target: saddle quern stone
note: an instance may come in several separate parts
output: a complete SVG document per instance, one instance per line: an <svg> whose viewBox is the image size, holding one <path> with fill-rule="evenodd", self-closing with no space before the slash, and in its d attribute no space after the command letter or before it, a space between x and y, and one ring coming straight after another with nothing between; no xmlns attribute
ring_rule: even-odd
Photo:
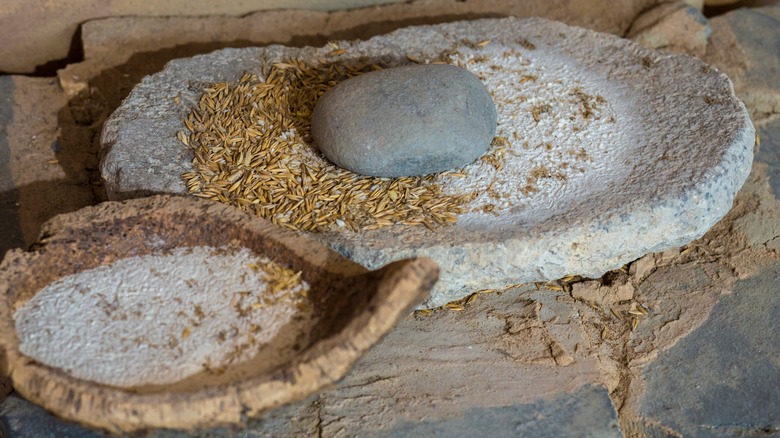
<svg viewBox="0 0 780 438"><path fill-rule="evenodd" d="M411 65L367 73L344 81L327 92L319 99L312 117L312 134L317 146L324 156L339 166L361 174L382 177L395 177L423 175L452 169L469 164L486 152L495 134L497 115L494 102L482 82L465 68L449 65Z"/></svg>
<svg viewBox="0 0 780 438"><path fill-rule="evenodd" d="M645 254L683 245L703 235L730 210L735 195L750 173L756 133L743 104L735 96L731 82L723 73L690 56L664 54L621 38L542 19L501 18L458 22L406 28L364 41L338 41L339 51L330 46L296 48L277 46L221 50L210 54L171 61L163 71L143 79L105 124L101 140L103 158L101 170L110 198L115 200L161 193L188 194L182 174L193 171L194 150L179 139L191 134L183 121L198 103L206 87L217 82L236 83L247 73L260 74L270 66L293 59L308 65L378 66L388 70L409 64L443 62L465 68L475 75L494 99L497 116L495 138L485 155L472 163L436 177L443 196L468 196L470 200L454 224L433 229L418 225L397 223L377 229L354 230L343 227L302 234L373 270L401 257L429 256L440 266L440 278L423 307L439 306L481 289L497 289L514 284L557 279L571 273L595 278ZM402 136L409 126L399 126L386 132ZM301 146L323 162L312 143ZM376 95L368 108L379 108L384 100ZM373 156L379 162L385 153L377 151Z"/></svg>

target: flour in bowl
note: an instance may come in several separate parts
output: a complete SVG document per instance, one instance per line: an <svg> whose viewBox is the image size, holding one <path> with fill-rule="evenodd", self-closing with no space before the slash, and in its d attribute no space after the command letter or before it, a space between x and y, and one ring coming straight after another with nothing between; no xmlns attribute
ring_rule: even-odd
<svg viewBox="0 0 780 438"><path fill-rule="evenodd" d="M216 369L252 359L259 347L273 339L293 318L310 318L307 296L309 285L300 279L300 275L242 247L183 247L170 251L129 258L62 278L43 289L16 311L14 318L22 353L47 365L60 368L74 377L108 385L123 387L172 383L205 370Z"/></svg>

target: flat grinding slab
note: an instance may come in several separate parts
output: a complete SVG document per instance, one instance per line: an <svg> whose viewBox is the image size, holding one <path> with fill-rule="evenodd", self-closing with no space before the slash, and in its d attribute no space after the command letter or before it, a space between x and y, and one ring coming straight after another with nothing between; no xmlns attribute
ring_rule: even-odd
<svg viewBox="0 0 780 438"><path fill-rule="evenodd" d="M226 50L170 62L162 72L145 78L106 123L102 136L103 159L101 169L111 199L123 199L159 193L187 194L182 173L192 171L193 152L176 137L179 132L189 133L183 121L211 82L236 83L247 71L261 76L264 67L294 59L313 65L323 62L351 65L377 64L385 68L417 62L446 62L466 67L481 79L497 104L498 125L492 153L499 161L480 160L462 169L460 174L439 177L445 194L475 193L455 224L431 230L422 226L394 225L372 230L351 231L338 226L322 233L301 233L372 269L396 259L426 254L441 267L441 277L424 306L437 306L479 290L526 282L550 280L571 274L595 277L648 253L678 246L700 237L727 212L751 168L755 133L743 104L735 97L729 78L698 60L684 55L666 55L613 36L540 19L507 18L470 21L407 28L365 41L339 42L334 46L297 48L278 46Z"/></svg>

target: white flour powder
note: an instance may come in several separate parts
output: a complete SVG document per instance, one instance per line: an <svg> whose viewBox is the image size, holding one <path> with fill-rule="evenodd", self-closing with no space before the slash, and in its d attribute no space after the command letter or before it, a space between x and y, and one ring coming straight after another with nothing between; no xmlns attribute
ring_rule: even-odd
<svg viewBox="0 0 780 438"><path fill-rule="evenodd" d="M310 318L306 303L307 284L293 277L289 283L298 285L272 293L273 277L266 274L270 271L292 273L241 247L185 247L166 253L127 258L108 266L103 266L59 279L39 292L15 313L14 318L22 353L47 365L60 368L75 377L119 387L171 383L207 369L215 369L252 358L259 345L269 341L293 316Z"/></svg>
<svg viewBox="0 0 780 438"><path fill-rule="evenodd" d="M502 140L491 145L491 151L500 156L501 168L486 160L479 160L463 169L465 177L445 176L443 182L444 194L478 193L470 205L472 212L459 215L459 224L482 226L499 219L499 213L526 214L532 215L556 205L566 205L561 199L568 196L578 196L596 181L605 183L616 177L612 164L623 154L613 146L626 142L623 137L629 117L614 107L615 98L601 82L572 60L548 50L518 49L488 44L478 49L462 48L450 56L450 62L468 69L481 79L496 103L498 116L497 136Z"/></svg>

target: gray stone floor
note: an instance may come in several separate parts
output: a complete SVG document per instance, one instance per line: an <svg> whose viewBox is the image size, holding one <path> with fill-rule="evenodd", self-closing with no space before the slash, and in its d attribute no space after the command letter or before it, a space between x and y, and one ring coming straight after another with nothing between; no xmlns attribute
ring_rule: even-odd
<svg viewBox="0 0 780 438"><path fill-rule="evenodd" d="M363 357L337 386L251 421L241 430L218 429L197 434L155 429L145 437L408 436L707 437L780 436L780 221L780 4L772 7L738 10L709 20L712 33L702 58L728 74L754 120L760 141L752 173L728 216L708 234L677 252L651 255L633 263L630 279L638 284L634 298L656 304L657 313L641 320L634 331L603 306L594 307L562 291L539 290L531 285L481 297L461 312L437 310L429 317L415 316L406 319ZM103 201L94 153L103 113L119 103L100 88L85 97L67 96L51 78L0 77L0 252L32 244L42 222L54 215ZM0 437L98 437L107 435L65 422L13 393L0 403ZM143 71L117 68L97 80L125 88L141 78ZM529 316L523 311L538 302L537 312ZM653 276L639 272L651 262ZM515 328L530 325L529 332Z"/></svg>
<svg viewBox="0 0 780 438"><path fill-rule="evenodd" d="M767 436L780 433L780 392L776 383L780 374L780 344L777 337L780 332L780 321L777 317L780 311L780 262L763 268L760 274L735 283L730 294L721 298L707 321L643 369L643 377L647 385L645 398L640 409L642 416L654 419L687 437Z"/></svg>

